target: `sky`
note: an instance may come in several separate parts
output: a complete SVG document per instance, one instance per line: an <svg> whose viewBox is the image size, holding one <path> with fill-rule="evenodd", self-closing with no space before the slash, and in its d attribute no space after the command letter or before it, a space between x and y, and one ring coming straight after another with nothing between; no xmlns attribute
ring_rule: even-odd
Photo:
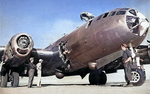
<svg viewBox="0 0 150 94"><path fill-rule="evenodd" d="M65 34L68 34L74 30L79 26L80 26L86 22L80 20L80 13L84 11L87 11L91 13L96 16L98 16L110 10L117 8L121 8L128 7L136 9L143 14L150 20L150 10L149 8L150 4L150 0L0 0L0 46L6 46L11 38L13 36L18 33L25 33L29 34L32 38L34 42L34 48L44 48L51 44L60 38ZM149 39L150 41L150 32L145 40ZM148 44L145 41L144 44Z"/></svg>

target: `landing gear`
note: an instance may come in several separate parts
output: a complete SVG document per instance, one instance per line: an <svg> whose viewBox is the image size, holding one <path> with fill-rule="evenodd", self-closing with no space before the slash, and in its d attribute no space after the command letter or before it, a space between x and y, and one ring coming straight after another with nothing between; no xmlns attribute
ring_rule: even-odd
<svg viewBox="0 0 150 94"><path fill-rule="evenodd" d="M5 75L1 75L1 87L7 87L8 75L8 73L3 74Z"/></svg>
<svg viewBox="0 0 150 94"><path fill-rule="evenodd" d="M15 69L9 70L7 67L3 66L2 69L1 74L1 78L0 76L1 80L1 87L7 87L7 82L11 82L12 87L17 87L19 84L19 73L15 71L13 70ZM16 70L17 70L17 69L16 68Z"/></svg>
<svg viewBox="0 0 150 94"><path fill-rule="evenodd" d="M132 77L132 81L130 82L132 82L134 86L142 86L140 85L144 84L146 77L145 72L140 64L140 57L137 55L135 53L131 43L129 44L131 51L133 60L133 64L134 64L137 66L134 68L133 69L131 65L131 68L132 72L131 70Z"/></svg>
<svg viewBox="0 0 150 94"><path fill-rule="evenodd" d="M1 87L7 87L8 76L8 72L6 68L4 67L6 66L2 66L1 73L1 78L0 76L1 80Z"/></svg>
<svg viewBox="0 0 150 94"><path fill-rule="evenodd" d="M139 68L135 69L132 69L132 73L131 71L132 77L132 81L130 82L132 82L134 86L142 86L140 85L144 84L146 78L145 73L146 72L141 69L137 69ZM127 83L127 80L126 81Z"/></svg>
<svg viewBox="0 0 150 94"><path fill-rule="evenodd" d="M19 83L19 73L17 72L12 72L12 79L11 83L12 87L18 87Z"/></svg>
<svg viewBox="0 0 150 94"><path fill-rule="evenodd" d="M91 72L89 76L89 81L91 85L102 85L106 84L107 78L105 73L99 70L95 70Z"/></svg>

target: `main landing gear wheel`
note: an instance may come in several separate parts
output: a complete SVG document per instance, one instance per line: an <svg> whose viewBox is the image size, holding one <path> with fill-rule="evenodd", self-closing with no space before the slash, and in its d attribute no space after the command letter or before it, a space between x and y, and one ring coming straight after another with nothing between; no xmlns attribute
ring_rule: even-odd
<svg viewBox="0 0 150 94"><path fill-rule="evenodd" d="M8 71L6 67L4 66L2 66L1 73L1 78L0 76L1 80L1 85L0 86L3 87L7 87L8 77Z"/></svg>
<svg viewBox="0 0 150 94"><path fill-rule="evenodd" d="M11 83L12 87L18 87L19 83L19 73L17 72L12 72L12 82Z"/></svg>
<svg viewBox="0 0 150 94"><path fill-rule="evenodd" d="M2 74L1 77L1 87L7 87L8 75L7 71L6 73Z"/></svg>
<svg viewBox="0 0 150 94"><path fill-rule="evenodd" d="M132 69L132 73L131 71L132 77L132 81L130 82L132 82L134 86L142 86L140 85L144 84L146 78L145 73L142 69Z"/></svg>
<svg viewBox="0 0 150 94"><path fill-rule="evenodd" d="M92 71L89 76L89 81L91 85L102 85L106 84L107 78L105 73L103 72L98 71L100 70L94 70L96 71Z"/></svg>

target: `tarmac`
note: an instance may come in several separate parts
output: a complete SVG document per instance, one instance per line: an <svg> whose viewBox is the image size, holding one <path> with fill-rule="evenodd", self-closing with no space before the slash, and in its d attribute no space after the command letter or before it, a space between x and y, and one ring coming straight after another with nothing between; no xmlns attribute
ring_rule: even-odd
<svg viewBox="0 0 150 94"><path fill-rule="evenodd" d="M8 83L8 87L4 88L0 88L0 94L150 94L150 79L149 71L145 73L147 73L147 79L143 85L142 86L124 87L123 86L125 83L126 85L124 78L124 74L123 70L121 70L117 72L119 73L107 74L107 83L104 85L89 85L88 76L88 75L83 79L82 80L80 76L77 76L65 77L62 79L58 79L54 76L48 77L42 77L42 85L39 89L36 85L37 81L37 77L34 78L33 87L31 88L27 88L28 78L28 77L20 78L20 82L19 87L11 87L10 83ZM150 68L148 65L148 69Z"/></svg>
<svg viewBox="0 0 150 94"><path fill-rule="evenodd" d="M102 86L98 86L92 85L93 86L86 84L48 84L44 85L40 88L38 88L35 86L32 87L34 88L28 88L25 86L23 86L15 88L0 88L0 94L150 94L150 81L145 81L147 82L143 85L138 87L123 87L117 84L121 84L119 83L110 83L106 85Z"/></svg>

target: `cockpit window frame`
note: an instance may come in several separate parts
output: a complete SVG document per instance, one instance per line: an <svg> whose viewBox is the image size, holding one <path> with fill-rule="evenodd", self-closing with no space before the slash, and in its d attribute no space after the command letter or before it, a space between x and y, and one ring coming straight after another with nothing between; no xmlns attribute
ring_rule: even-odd
<svg viewBox="0 0 150 94"><path fill-rule="evenodd" d="M114 16L116 13L116 11L113 11L109 13L109 16Z"/></svg>
<svg viewBox="0 0 150 94"><path fill-rule="evenodd" d="M149 21L146 17L146 21L149 22Z"/></svg>
<svg viewBox="0 0 150 94"><path fill-rule="evenodd" d="M104 18L108 17L109 13L108 11L106 14L105 12L102 18Z"/></svg>
<svg viewBox="0 0 150 94"><path fill-rule="evenodd" d="M113 10L115 11L107 12L97 17L97 20L101 20L100 19L112 16L119 15L124 15L128 12L126 11L130 9L128 8L125 8L121 9L117 11Z"/></svg>
<svg viewBox="0 0 150 94"><path fill-rule="evenodd" d="M130 9L132 10L129 10L129 14L130 13L135 16L137 16L137 14L135 10L134 9ZM133 12L134 12L134 13L133 14Z"/></svg>
<svg viewBox="0 0 150 94"><path fill-rule="evenodd" d="M126 13L126 11L119 11L115 14L118 15L125 15Z"/></svg>

